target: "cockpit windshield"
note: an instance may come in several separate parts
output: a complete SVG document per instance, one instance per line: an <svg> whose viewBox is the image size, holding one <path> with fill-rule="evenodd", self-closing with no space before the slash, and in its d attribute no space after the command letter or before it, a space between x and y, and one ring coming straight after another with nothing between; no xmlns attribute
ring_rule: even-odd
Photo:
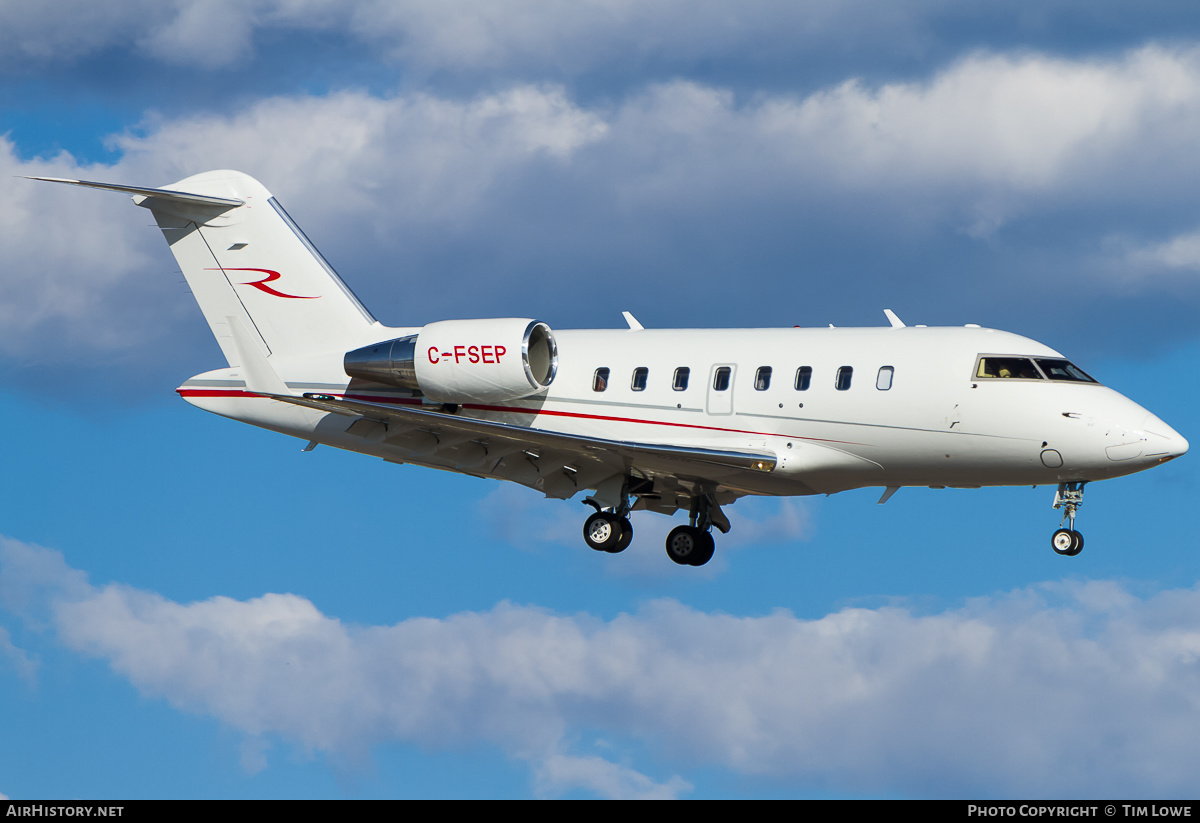
<svg viewBox="0 0 1200 823"><path fill-rule="evenodd" d="M1063 381L1095 383L1099 382L1087 374L1081 369L1065 359L1036 358L1036 362L1048 379Z"/></svg>
<svg viewBox="0 0 1200 823"><path fill-rule="evenodd" d="M1090 383L1098 382L1072 363L1064 359L982 355L978 358L975 374L976 379L1045 380Z"/></svg>
<svg viewBox="0 0 1200 823"><path fill-rule="evenodd" d="M986 356L980 356L976 372L976 377L986 379L990 378L1038 380L1043 379L1042 375L1034 365L1032 359L1020 357Z"/></svg>

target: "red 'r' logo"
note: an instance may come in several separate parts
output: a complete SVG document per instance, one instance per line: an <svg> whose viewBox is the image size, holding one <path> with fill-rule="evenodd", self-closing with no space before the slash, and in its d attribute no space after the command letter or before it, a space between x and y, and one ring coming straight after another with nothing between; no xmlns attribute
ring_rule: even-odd
<svg viewBox="0 0 1200 823"><path fill-rule="evenodd" d="M260 272L268 275L261 280L242 283L241 285L251 286L267 294L278 297L293 299L318 299L319 296L302 296L284 293L265 284L281 279L282 275L277 271L255 268L237 268L215 269L205 269L212 271L220 270L225 271L241 271Z"/></svg>

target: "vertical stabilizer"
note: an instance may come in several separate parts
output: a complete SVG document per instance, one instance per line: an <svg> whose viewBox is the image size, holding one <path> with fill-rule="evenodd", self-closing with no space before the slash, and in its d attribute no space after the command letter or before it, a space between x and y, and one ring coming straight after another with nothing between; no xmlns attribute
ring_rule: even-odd
<svg viewBox="0 0 1200 823"><path fill-rule="evenodd" d="M161 190L138 190L134 202L152 211L205 317L231 366L243 365L245 357L259 358L241 350L252 345L263 358L278 356L289 359L343 352L370 340L374 319L265 187L252 177L236 171L212 171L189 177Z"/></svg>

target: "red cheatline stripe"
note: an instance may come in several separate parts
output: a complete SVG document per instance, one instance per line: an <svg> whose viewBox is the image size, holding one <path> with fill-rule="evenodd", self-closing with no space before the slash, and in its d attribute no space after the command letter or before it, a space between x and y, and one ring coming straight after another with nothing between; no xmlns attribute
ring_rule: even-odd
<svg viewBox="0 0 1200 823"><path fill-rule="evenodd" d="M176 391L182 397L259 397L259 395L242 390L226 389L185 389L181 388Z"/></svg>
<svg viewBox="0 0 1200 823"><path fill-rule="evenodd" d="M504 413L520 413L538 416L553 416L593 420L663 426L679 428L770 437L783 437L797 440L854 445L863 445L852 441L846 441L710 426L695 424L590 414L542 409L471 404L463 404L463 408ZM208 390L179 388L177 392L183 397L260 397L261 395L242 390ZM415 398L391 398L366 395L331 394L327 396L359 401L405 405L419 405L421 401Z"/></svg>
<svg viewBox="0 0 1200 823"><path fill-rule="evenodd" d="M780 434L676 422L609 416L541 409L536 411L525 409L479 405L464 405L465 408L502 412L518 412L523 411L539 415L568 417L574 418L653 425L760 436L779 437L790 437ZM862 445L849 441L831 440L807 437L796 436L791 439L816 440L821 442L840 443L854 445Z"/></svg>

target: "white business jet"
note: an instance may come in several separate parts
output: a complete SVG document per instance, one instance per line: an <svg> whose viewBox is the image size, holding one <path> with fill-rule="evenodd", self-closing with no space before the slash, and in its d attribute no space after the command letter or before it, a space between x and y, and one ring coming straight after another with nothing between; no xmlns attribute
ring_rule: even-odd
<svg viewBox="0 0 1200 823"><path fill-rule="evenodd" d="M374 319L275 199L257 180L237 171L212 171L159 189L37 178L127 193L152 212L230 366L187 379L177 393L201 409L309 441L405 463L520 483L562 500L582 492L595 511L585 520L584 539L592 549L620 553L632 541L631 510L689 515L666 539L666 552L677 564L701 566L714 554L713 529L730 530L724 507L745 495L810 495L881 486L881 504L901 487L1057 486L1054 507L1065 511L1051 544L1060 555L1077 555L1084 542L1074 523L1086 483L1138 472L1182 455L1189 443L1158 417L1097 381L1052 349L1025 337L972 325L960 328L910 327L886 310L889 326L876 328L650 330L625 313L628 329L555 331L532 318L445 320L418 327L388 328Z"/></svg>

